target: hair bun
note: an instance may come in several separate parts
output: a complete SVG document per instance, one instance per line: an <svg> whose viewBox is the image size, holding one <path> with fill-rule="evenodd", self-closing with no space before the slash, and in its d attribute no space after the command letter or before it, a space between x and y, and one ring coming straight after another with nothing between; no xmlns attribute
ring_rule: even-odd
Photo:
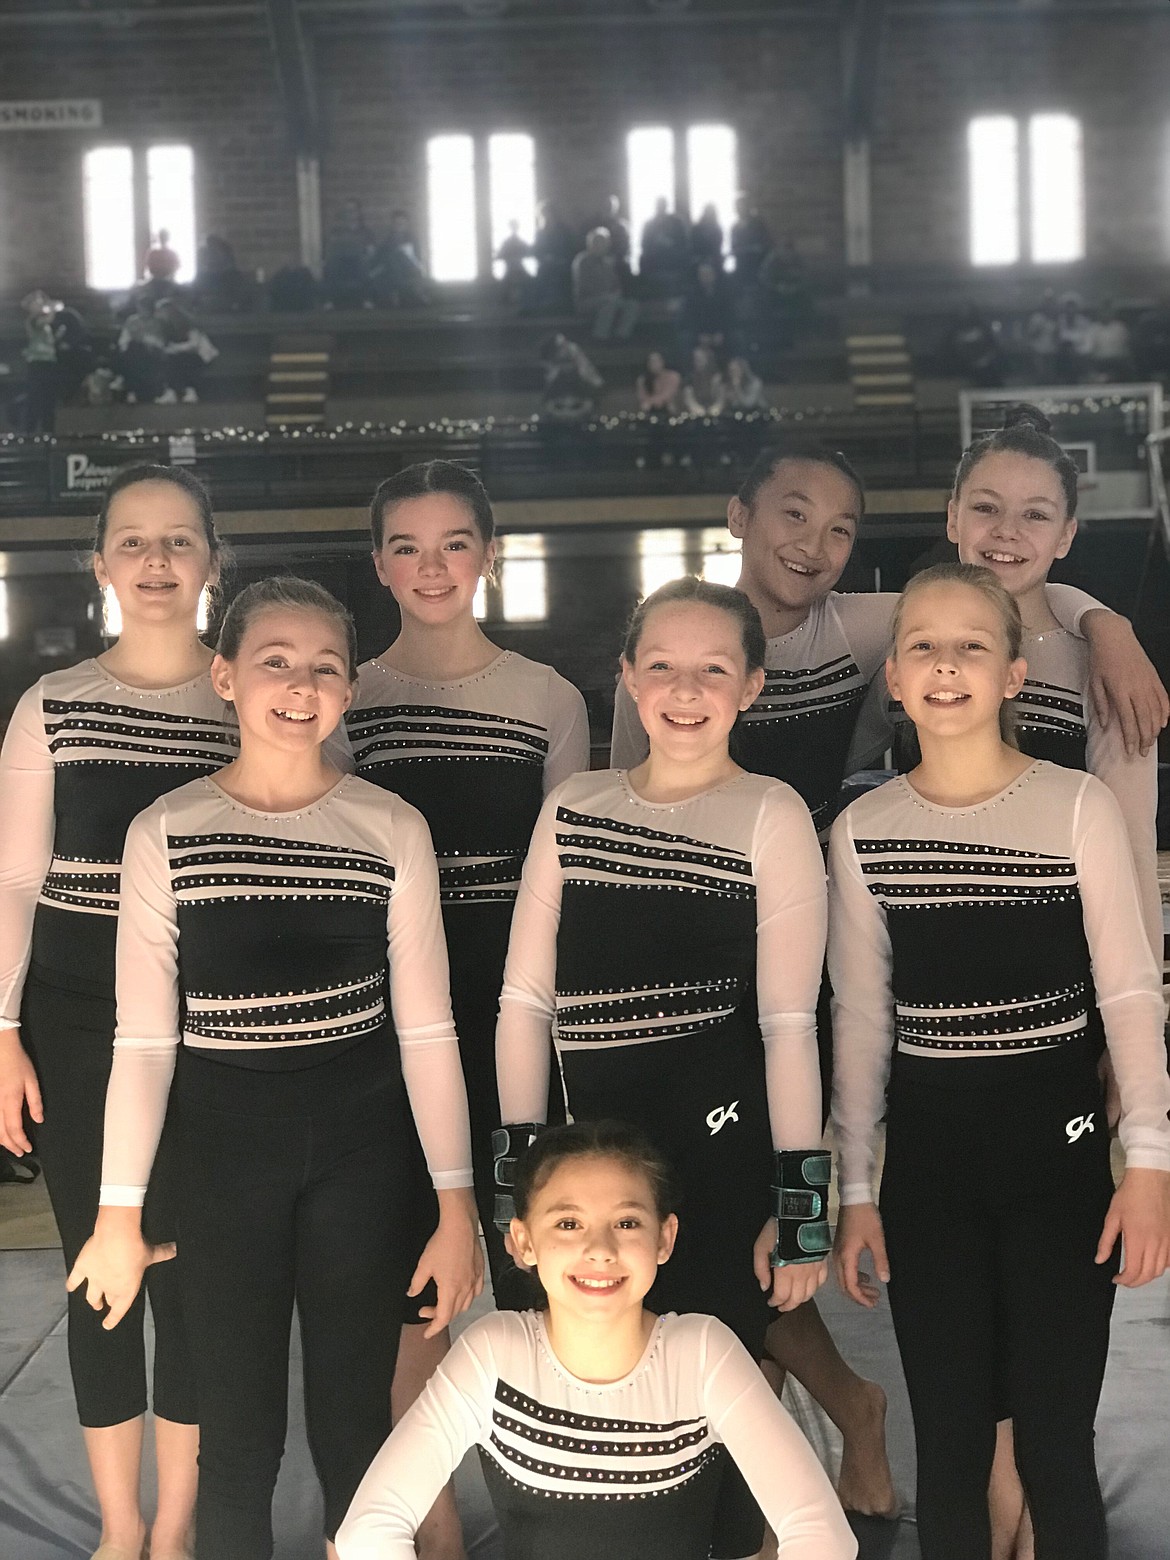
<svg viewBox="0 0 1170 1560"><path fill-rule="evenodd" d="M1030 403L1017 403L1008 407L1004 413L1002 426L1004 430L1020 426L1030 426L1042 434L1051 435L1051 421L1037 406Z"/></svg>

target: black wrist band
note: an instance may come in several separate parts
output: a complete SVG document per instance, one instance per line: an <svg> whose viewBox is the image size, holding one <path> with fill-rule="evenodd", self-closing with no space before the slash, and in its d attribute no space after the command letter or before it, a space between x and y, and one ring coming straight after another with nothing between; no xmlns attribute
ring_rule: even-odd
<svg viewBox="0 0 1170 1560"><path fill-rule="evenodd" d="M530 1122L508 1124L493 1130L492 1141L495 1192L493 1222L499 1231L506 1233L515 1214L513 1191L516 1165L519 1158L536 1140L545 1129L545 1124Z"/></svg>
<svg viewBox="0 0 1170 1560"><path fill-rule="evenodd" d="M831 1244L828 1222L828 1190L831 1174L831 1156L822 1150L781 1150L774 1154L773 1193L773 1213L778 1225L777 1242L770 1259L773 1267L818 1261L826 1255Z"/></svg>

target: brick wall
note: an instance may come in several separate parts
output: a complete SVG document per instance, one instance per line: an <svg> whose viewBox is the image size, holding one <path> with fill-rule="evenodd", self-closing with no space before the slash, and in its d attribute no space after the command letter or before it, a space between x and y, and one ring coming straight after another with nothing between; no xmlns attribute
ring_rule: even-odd
<svg viewBox="0 0 1170 1560"><path fill-rule="evenodd" d="M842 259L839 44L832 24L780 22L752 26L440 31L317 37L313 44L323 124L322 182L325 226L345 197L360 196L375 228L400 204L423 216L423 142L442 130L526 129L537 138L539 190L558 194L569 215L585 219L624 181L624 136L633 122L730 121L740 134L741 177L778 231L793 234L811 260ZM875 260L898 262L963 262L966 251L965 124L977 111L1067 109L1085 121L1089 259L1157 263L1169 253L1167 60L1170 56L1170 13L986 21L917 15L892 21L881 68L878 130L873 149ZM197 150L200 225L230 237L244 266L270 270L298 253L295 170L267 39L258 33L213 37L166 29L150 39L89 28L35 44L6 33L0 53L0 98L98 96L103 100L107 140L182 137ZM80 153L93 138L72 132L0 134L0 291L7 296L39 279L69 288L82 282Z"/></svg>

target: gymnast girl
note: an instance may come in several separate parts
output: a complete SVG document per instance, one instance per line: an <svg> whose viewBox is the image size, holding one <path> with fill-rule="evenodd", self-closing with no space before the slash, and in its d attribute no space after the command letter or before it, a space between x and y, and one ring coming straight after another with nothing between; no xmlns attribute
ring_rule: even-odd
<svg viewBox="0 0 1170 1560"><path fill-rule="evenodd" d="M834 1116L841 1204L834 1258L842 1285L859 1304L874 1305L878 1289L859 1264L867 1248L889 1297L914 1417L918 1465L917 1525L924 1560L989 1560L992 1539L987 1494L1000 1410L1007 1406L1015 1423L1015 1454L1034 1521L1037 1560L1105 1560L1105 1521L1093 1457L1093 1425L1106 1359L1114 1282L1134 1286L1160 1275L1170 1261L1170 1084L1165 1067L1160 976L1144 931L1137 884L1120 809L1101 780L1020 753L1004 715L1024 685L1023 626L1016 602L990 570L948 563L914 577L900 601L886 677L915 726L922 756L916 769L852 803L834 825L830 851L830 970L834 992ZM1114 1194L1098 1058L1102 1025L1120 1089L1126 1172ZM888 1121L880 1216L872 1197L877 1129L884 1110Z"/></svg>
<svg viewBox="0 0 1170 1560"><path fill-rule="evenodd" d="M804 1183L805 1172L819 1172L822 1125L814 1018L824 938L824 869L808 810L789 785L744 771L728 753L732 727L761 692L764 644L758 613L738 591L688 577L660 588L634 614L624 648L623 678L649 735L650 757L632 770L577 775L550 794L534 832L513 921L497 1036L497 1062L503 1123L496 1179L505 1178L511 1151L544 1120L551 1032L555 1035L569 1112L576 1121L621 1116L644 1130L676 1170L682 1202L679 1242L647 1298L651 1309L711 1312L728 1325L758 1361L769 1316L807 1300L823 1280L823 1191ZM732 1468L717 1529L715 1555L740 1558L758 1552L764 1532L759 1512ZM783 1220L778 1238L770 1185L809 1221Z"/></svg>
<svg viewBox="0 0 1170 1560"><path fill-rule="evenodd" d="M745 768L785 780L803 796L826 843L845 776L879 759L891 742L879 674L888 651L895 593L839 593L835 588L849 562L866 505L861 479L843 454L815 442L795 441L760 453L728 507L729 530L743 544L739 588L758 609L767 634L765 687L740 726L738 755ZM840 1355L814 1304L779 1316L768 1331L768 1374L779 1387L773 1361L800 1381L840 1429L843 1440L839 1493L846 1509L877 1515L895 1515L898 1505L884 1443L885 1395L880 1386L856 1375ZM1166 694L1126 621L1069 586L1048 586L1048 610L1071 629L1066 642L1086 650L1074 633L1087 635L1098 708L1117 703L1108 731L1134 750L1153 742L1167 715ZM626 768L644 760L647 740L632 700L620 684L616 698L611 763ZM827 981L818 1004L818 1038L825 1109L831 1092L832 1041Z"/></svg>
<svg viewBox="0 0 1170 1560"><path fill-rule="evenodd" d="M389 1392L405 1294L435 1280L438 1300L426 1312L435 1332L469 1304L481 1285L466 1100L451 1016L435 860L425 822L408 803L328 765L321 745L345 714L356 673L354 626L343 608L321 586L282 577L250 585L230 605L212 670L213 685L239 717L241 757L221 773L170 792L137 817L128 832L117 948L118 1024L107 1100L100 1205L95 1229L68 1281L117 1329L148 1266L173 1252L144 1238L140 1210L173 1080L178 1123L178 1234L180 1278L194 1357L201 1440L196 1560L267 1560L272 1553L271 1503L286 1432L290 1317L300 1315L308 1440L325 1495L325 1534L330 1540L390 1423ZM438 1195L439 1224L416 1266L409 1256L407 1152L412 1114Z"/></svg>
<svg viewBox="0 0 1170 1560"><path fill-rule="evenodd" d="M450 964L452 1002L470 1108L475 1189L497 1308L531 1306L534 1286L504 1252L503 1236L495 1228L491 1135L499 1120L494 1057L495 1028L511 917L524 855L545 794L569 775L589 768L589 728L581 693L550 667L499 647L486 637L474 615L475 593L495 561L494 518L488 494L474 473L452 462L436 460L408 467L380 484L369 507L376 574L397 605L401 625L389 649L361 666L345 729L358 775L403 797L424 813L438 857L442 908ZM418 1325L408 1325L402 1339L393 1403L396 1417L413 1401L450 1344L446 1333L427 1339ZM452 1491L445 1491L420 1535L420 1552L428 1560L459 1560L464 1550ZM422 1166L417 1200L420 1250L434 1226L434 1206ZM556 1079L548 1103L554 1120L564 1119Z"/></svg>
<svg viewBox="0 0 1170 1560"><path fill-rule="evenodd" d="M374 1461L337 1536L341 1560L412 1560L419 1519L469 1447L476 1444L508 1556L528 1560L707 1560L721 1464L733 1458L776 1532L779 1560L852 1560L857 1547L833 1491L810 1448L734 1334L711 1315L658 1314L644 1304L663 1263L668 1268L678 1228L663 1158L632 1128L617 1122L582 1122L552 1128L520 1157L514 1173L512 1239L521 1262L537 1272L547 1298L544 1310L489 1315L467 1328Z"/></svg>
<svg viewBox="0 0 1170 1560"><path fill-rule="evenodd" d="M100 1175L103 1101L113 1053L115 934L123 843L130 820L165 791L220 768L236 754L235 719L208 676L212 654L198 639L200 595L217 584L222 553L206 491L185 469L137 464L116 474L105 493L96 527L92 562L98 582L115 596L123 623L117 641L99 657L42 677L18 702L0 755L0 1142L17 1156L35 1149L43 1168L68 1272L94 1223ZM78 1295L68 1307L68 1351L75 1398L101 1515L100 1560L137 1560L147 1535L140 1503L140 1469L147 1391L141 1296L116 1334L107 1332ZM194 1385L174 1268L156 1267L147 1276L155 1334L153 1382L158 1499L150 1536L156 1560L185 1555L195 1496L197 1439ZM174 1197L170 1135L163 1142L144 1210L145 1227L154 1242L174 1238Z"/></svg>

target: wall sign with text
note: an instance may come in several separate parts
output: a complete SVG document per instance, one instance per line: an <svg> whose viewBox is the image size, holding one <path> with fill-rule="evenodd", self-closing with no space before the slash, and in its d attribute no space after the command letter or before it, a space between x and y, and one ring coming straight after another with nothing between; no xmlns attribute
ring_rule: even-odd
<svg viewBox="0 0 1170 1560"><path fill-rule="evenodd" d="M91 129L102 127L102 101L94 99L76 100L46 100L0 101L0 131Z"/></svg>

